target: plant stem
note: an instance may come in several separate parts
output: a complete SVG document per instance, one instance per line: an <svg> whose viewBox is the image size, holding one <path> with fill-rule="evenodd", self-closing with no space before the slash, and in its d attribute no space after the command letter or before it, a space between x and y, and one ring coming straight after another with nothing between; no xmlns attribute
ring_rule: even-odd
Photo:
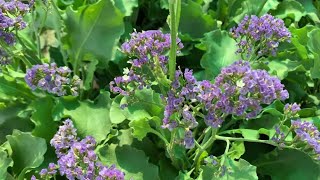
<svg viewBox="0 0 320 180"><path fill-rule="evenodd" d="M219 165L223 166L228 152L229 151L230 143L230 142L227 138L226 140L226 144L227 142L224 154L221 160L221 164Z"/></svg>
<svg viewBox="0 0 320 180"><path fill-rule="evenodd" d="M212 132L211 136L207 142L202 146L200 146L198 153L196 155L195 160L193 165L196 169L197 171L198 167L197 169L198 165L196 164L200 163L199 160L200 157L205 150L211 146L216 139L215 136L216 138L216 130L215 130L211 128L211 134Z"/></svg>
<svg viewBox="0 0 320 180"><path fill-rule="evenodd" d="M150 131L150 132L156 135L165 142L166 146L170 144L169 143L165 137L157 131L153 129L151 130Z"/></svg>
<svg viewBox="0 0 320 180"><path fill-rule="evenodd" d="M271 145L276 146L277 146L279 145L269 140L257 140L242 138L226 137L217 135L216 134L215 139L219 140L228 141L226 140L233 141L238 141L251 142L262 143Z"/></svg>
<svg viewBox="0 0 320 180"><path fill-rule="evenodd" d="M176 54L177 50L176 39L177 33L176 16L175 5L177 1L178 0L169 0L169 5L170 21L170 25L171 43L169 55L169 72L170 80L174 81L176 66Z"/></svg>

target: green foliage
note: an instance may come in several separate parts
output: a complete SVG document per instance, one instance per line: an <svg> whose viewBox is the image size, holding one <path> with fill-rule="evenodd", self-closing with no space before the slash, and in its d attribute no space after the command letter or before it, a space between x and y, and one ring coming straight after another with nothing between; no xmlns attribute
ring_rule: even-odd
<svg viewBox="0 0 320 180"><path fill-rule="evenodd" d="M314 180L318 179L320 170L320 166L313 161L308 155L300 151L292 149L288 149L284 150L276 150L267 154L263 157L259 159L255 162L253 164L257 166L259 173L270 175L272 179L279 180L294 180L307 179Z"/></svg>
<svg viewBox="0 0 320 180"><path fill-rule="evenodd" d="M43 155L44 155L47 149L46 143L44 139L42 138L37 137L33 136L29 133L25 133L17 130L14 130L12 135L8 135L7 138L9 143L12 150L12 156L11 156L14 162L16 162L13 166L13 170L16 175L19 175L17 179L23 179L26 172L27 172L31 169L40 166L44 159Z"/></svg>
<svg viewBox="0 0 320 180"><path fill-rule="evenodd" d="M92 136L99 142L106 138L107 134L109 134L111 127L111 123L109 117L109 112L111 101L108 92L102 92L97 98L95 102L88 101L84 101L80 102L76 99L71 97L65 97L60 99L56 105L53 110L53 116L55 121L61 120L61 118L71 118L74 123L76 128L78 129L77 132L80 137L84 137L88 135Z"/></svg>
<svg viewBox="0 0 320 180"><path fill-rule="evenodd" d="M122 146L118 146L114 144L112 144L107 147L102 148L99 152L99 156L103 163L110 164L116 164L116 166L122 169L126 174L126 176L129 180L130 178L137 179L159 179L159 172L158 167L148 162L149 158L145 155L143 151L139 150L136 149L127 145Z"/></svg>
<svg viewBox="0 0 320 180"><path fill-rule="evenodd" d="M237 49L235 40L233 39L229 36L228 32L219 30L215 30L206 34L202 42L201 46L205 46L203 50L206 50L206 52L201 59L201 65L205 70L205 75L206 79L211 79L220 73L221 68L231 64L236 61L242 58L238 57L240 56L235 55L235 53Z"/></svg>
<svg viewBox="0 0 320 180"><path fill-rule="evenodd" d="M95 55L99 58L99 61L102 66L106 66L109 60L113 58L116 43L119 39L121 35L124 31L124 25L122 19L123 15L119 9L115 8L110 0L100 1L94 4L81 7L77 10L73 10L71 6L67 8L66 13L67 17L66 24L66 29L68 34L67 39L70 49L73 55L72 61L74 65L81 63L83 56L88 53ZM78 69L78 66L74 67Z"/></svg>

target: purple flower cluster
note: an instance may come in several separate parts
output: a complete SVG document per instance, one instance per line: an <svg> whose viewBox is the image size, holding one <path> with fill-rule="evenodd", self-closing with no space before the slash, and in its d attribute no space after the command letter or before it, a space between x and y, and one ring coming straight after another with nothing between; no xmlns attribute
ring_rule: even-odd
<svg viewBox="0 0 320 180"><path fill-rule="evenodd" d="M40 174L41 179L49 179L54 176L59 172L61 176L66 176L69 180L80 179L85 179L108 180L123 180L125 175L122 171L116 169L114 165L109 166L105 166L100 162L98 161L98 157L94 151L96 146L96 142L94 138L90 136L88 136L81 140L78 139L76 131L71 120L67 119L64 123L64 125L60 126L58 131L53 138L50 143L55 148L58 159L58 164L50 163L47 169L41 169ZM36 180L36 176L32 176L32 180Z"/></svg>
<svg viewBox="0 0 320 180"><path fill-rule="evenodd" d="M32 90L34 90L37 88L59 96L63 96L69 94L76 96L78 95L78 92L81 81L78 76L74 75L71 79L71 71L68 67L64 66L65 67L59 67L54 63L51 64L35 65L30 69L28 69L25 78L26 83L29 85Z"/></svg>
<svg viewBox="0 0 320 180"><path fill-rule="evenodd" d="M55 152L58 158L59 158L67 153L73 143L77 141L77 133L72 121L69 119L68 119L64 121L62 126L59 127L59 129L52 139L51 138L50 144L55 148Z"/></svg>
<svg viewBox="0 0 320 180"><path fill-rule="evenodd" d="M280 146L284 146L283 140L284 142L285 138L285 133L282 131L281 130L279 126L275 126L275 133L273 137L270 139L276 143L282 145Z"/></svg>
<svg viewBox="0 0 320 180"><path fill-rule="evenodd" d="M298 111L302 110L300 109L300 105L299 105L295 103L292 104L286 104L284 108L284 114L288 116L289 117L293 117L297 115Z"/></svg>
<svg viewBox="0 0 320 180"><path fill-rule="evenodd" d="M149 64L150 67L154 66L152 61L152 57L157 57L159 60L161 65L164 69L164 72L166 72L166 66L168 59L166 55L170 48L171 40L170 34L164 34L159 30L151 30L145 31L139 33L135 32L131 33L131 40L122 44L122 51L130 57L135 58L129 61L134 67L140 67L145 64ZM181 40L177 38L178 51L183 48Z"/></svg>
<svg viewBox="0 0 320 180"><path fill-rule="evenodd" d="M215 81L215 85L221 89L222 94L219 98L219 107L224 114L231 114L248 118L248 119L256 117L261 110L262 109L261 104L268 104L272 103L275 99L286 100L289 96L288 91L284 89L284 86L278 78L270 76L267 71L263 70L255 70L251 69L249 62L243 61L241 60L236 62L229 66L222 69L220 74L216 77Z"/></svg>
<svg viewBox="0 0 320 180"><path fill-rule="evenodd" d="M20 0L10 0L8 1L4 0L0 0L0 38L5 41L8 45L12 45L14 42L14 36L13 31L16 30L20 30L25 28L26 27L26 23L27 22L23 21L23 16L28 12L29 12L34 3L34 0L32 0L27 4L23 2Z"/></svg>
<svg viewBox="0 0 320 180"><path fill-rule="evenodd" d="M0 48L0 66L4 66L10 64L11 60L10 56L8 55L6 51Z"/></svg>
<svg viewBox="0 0 320 180"><path fill-rule="evenodd" d="M270 54L275 55L280 42L286 41L290 42L291 34L285 26L283 20L276 18L269 14L267 14L260 17L260 18L254 15L249 16L245 16L238 26L233 28L230 30L233 37L237 40L237 44L239 48L236 53L246 54L248 58L252 53L259 56L266 55Z"/></svg>
<svg viewBox="0 0 320 180"><path fill-rule="evenodd" d="M123 76L117 77L110 84L110 90L115 93L119 93L123 95L128 95L133 92L137 89L141 89L145 87L150 87L153 81L161 79L166 79L167 67L168 62L168 58L167 54L170 48L171 41L170 34L165 34L158 30L151 30L145 31L139 33L135 32L131 34L131 39L122 45L122 51L132 59L127 62L131 64L130 69L125 69ZM178 53L183 47L180 39L177 39Z"/></svg>
<svg viewBox="0 0 320 180"><path fill-rule="evenodd" d="M306 143L308 150L309 148L313 149L314 154L311 154L316 158L314 159L320 160L320 133L318 129L312 122L308 122L306 121L304 122L300 120L293 120L292 119L291 124L293 127L296 134L296 138Z"/></svg>
<svg viewBox="0 0 320 180"><path fill-rule="evenodd" d="M199 124L196 120L196 116L202 117L207 125L218 129L223 122L224 118L228 115L233 115L249 119L256 117L262 110L261 104L270 104L277 99L284 100L288 98L288 92L284 89L284 85L275 77L270 76L265 70L255 70L251 69L249 62L241 61L237 61L231 65L222 69L220 74L216 78L214 84L207 80L201 81L197 81L193 76L191 70L186 69L184 73L180 70L176 70L175 79L171 84L171 88L166 98L166 105L164 113L163 123L162 127L171 130L179 126L186 129L185 133L184 144L186 148L192 148L194 144L194 140L192 137L192 133L191 129L195 128Z"/></svg>

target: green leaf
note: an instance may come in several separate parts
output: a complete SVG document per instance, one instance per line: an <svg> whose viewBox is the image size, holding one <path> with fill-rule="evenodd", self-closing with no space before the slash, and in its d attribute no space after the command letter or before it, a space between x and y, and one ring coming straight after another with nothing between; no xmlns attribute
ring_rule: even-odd
<svg viewBox="0 0 320 180"><path fill-rule="evenodd" d="M315 29L308 33L308 43L307 45L310 50L315 53L319 53L320 51L320 29L318 28L316 29Z"/></svg>
<svg viewBox="0 0 320 180"><path fill-rule="evenodd" d="M229 36L228 32L219 30L216 30L205 34L205 38L202 40L202 44L206 46L206 52L201 59L201 65L205 70L206 75L207 79L211 80L212 79L220 73L221 68L222 68L229 65L238 60L241 59L240 56L236 55L235 53L237 49L236 43L234 39L233 39Z"/></svg>
<svg viewBox="0 0 320 180"><path fill-rule="evenodd" d="M301 3L301 4L304 8L306 12L306 13L314 22L319 23L320 21L318 15L318 11L311 0L296 0Z"/></svg>
<svg viewBox="0 0 320 180"><path fill-rule="evenodd" d="M181 14L180 18L179 31L183 34L187 34L196 39L198 38L202 38L204 34L205 33L217 28L217 26L215 20L209 15L204 13L202 9L201 5L191 0L187 0L186 2L182 2L181 7ZM196 27L198 28L193 28Z"/></svg>
<svg viewBox="0 0 320 180"><path fill-rule="evenodd" d="M58 128L58 124L53 120L52 115L52 110L54 106L54 102L52 98L48 96L49 97L44 98L40 98L32 102L31 107L32 107L34 111L31 117L32 122L35 124L35 128L33 129L32 133L34 136L41 137L47 140L47 143L51 140L53 136L56 132Z"/></svg>
<svg viewBox="0 0 320 180"><path fill-rule="evenodd" d="M85 68L86 75L84 83L84 89L86 90L90 90L92 87L93 82L94 78L94 73L96 69L97 63L98 65L98 60L93 58Z"/></svg>
<svg viewBox="0 0 320 180"><path fill-rule="evenodd" d="M5 179L7 175L7 169L8 167L12 167L13 163L12 159L9 157L8 156L6 152L2 149L0 147L0 179Z"/></svg>
<svg viewBox="0 0 320 180"><path fill-rule="evenodd" d="M138 150L127 145L121 146L121 147L114 144L112 144L107 147L102 148L100 149L98 154L102 162L108 165L115 164L117 169L118 168L126 173L126 179L131 179L129 178L138 179L152 179L156 180L159 179L158 168L158 167L153 164L149 163L148 160L149 158L145 155L143 151L139 150Z"/></svg>
<svg viewBox="0 0 320 180"><path fill-rule="evenodd" d="M277 0L266 0L266 3L265 1L257 0L246 0L242 1L235 1L230 7L229 12L230 12L229 16L233 18L230 18L237 23L240 23L246 14L247 15L254 15L261 16L265 14L271 9L276 9L276 8L279 3Z"/></svg>
<svg viewBox="0 0 320 180"><path fill-rule="evenodd" d="M7 100L14 100L19 98L23 98L29 100L31 100L35 98L35 97L32 93L30 88L27 87L25 83L23 83L17 78L13 78L5 75L1 75L3 76L0 76L0 95L1 95L0 99Z"/></svg>
<svg viewBox="0 0 320 180"><path fill-rule="evenodd" d="M298 22L305 14L306 13L304 7L298 2L294 0L288 0L282 2L278 5L276 10L272 10L271 13L273 15L278 17L279 18L283 19L287 17L293 18L292 19L296 22Z"/></svg>
<svg viewBox="0 0 320 180"><path fill-rule="evenodd" d="M315 59L314 60L314 66L310 69L311 77L311 78L316 79L320 79L320 52L319 50L319 54L314 54Z"/></svg>
<svg viewBox="0 0 320 180"><path fill-rule="evenodd" d="M230 158L233 159L239 159L245 152L245 147L243 142L239 141L234 141L236 142L233 142L231 147L229 151L230 152L232 152L229 155Z"/></svg>
<svg viewBox="0 0 320 180"><path fill-rule="evenodd" d="M153 130L150 126L149 124L149 120L145 118L144 119L136 120L130 122L129 125L133 130L133 136L139 140L141 141L147 134L148 133L152 131Z"/></svg>
<svg viewBox="0 0 320 180"><path fill-rule="evenodd" d="M214 174L217 170L217 168L212 166L203 166L202 169L203 170L201 175L203 180L218 180L216 179L223 180L257 180L258 178L257 174L256 173L256 167L252 165L243 159L238 160L240 161L235 161L229 158L227 158L225 164L227 171L224 176L220 177L216 177Z"/></svg>
<svg viewBox="0 0 320 180"><path fill-rule="evenodd" d="M81 7L76 11L72 10L70 5L66 10L67 18L66 23L67 37L69 45L73 54L74 54L73 61L81 61L82 56L86 53L92 54L99 57L100 63L104 66L106 66L108 61L112 58L115 51L115 46L118 40L123 33L124 32L123 15L117 8L115 8L111 0L101 0L94 4Z"/></svg>
<svg viewBox="0 0 320 180"><path fill-rule="evenodd" d="M126 115L125 117L124 112L120 107L121 105L120 103L121 101L124 97L121 95L117 95L119 96L116 96L111 104L110 113L110 121L115 124L118 124L122 122L126 119Z"/></svg>
<svg viewBox="0 0 320 180"><path fill-rule="evenodd" d="M282 150L275 150L272 152L267 154L263 157L259 159L253 164L257 166L259 173L267 175L270 175L272 180L299 180L303 179L314 180L318 180L320 177L320 166L313 161L308 155L300 151L293 149L286 149Z"/></svg>
<svg viewBox="0 0 320 180"><path fill-rule="evenodd" d="M87 101L78 101L72 97L67 97L61 98L56 106L53 111L54 120L59 120L62 118L71 118L73 121L77 130L78 135L84 137L89 135L94 137L98 143L105 138L110 131L111 127L111 123L109 117L109 112L111 101L109 96L109 92L102 92L98 97L95 102Z"/></svg>
<svg viewBox="0 0 320 180"><path fill-rule="evenodd" d="M138 7L138 0L113 0L116 7L126 16L130 16L132 14L133 10L133 8Z"/></svg>
<svg viewBox="0 0 320 180"><path fill-rule="evenodd" d="M282 80L286 78L289 72L296 71L306 71L306 69L302 66L300 62L292 61L288 59L280 61L278 60L273 60L268 63L268 67L270 68L269 72L272 74L276 75L280 80Z"/></svg>
<svg viewBox="0 0 320 180"><path fill-rule="evenodd" d="M128 97L121 100L125 102L120 104L128 103L128 108L125 108L125 114L126 118L132 121L147 118L151 118L155 116L159 117L159 118L163 117L164 106L161 98L159 94L155 92L151 89L145 89L137 91L136 91L134 96Z"/></svg>
<svg viewBox="0 0 320 180"><path fill-rule="evenodd" d="M47 146L45 140L42 138L37 137L33 136L29 133L22 132L17 130L14 130L12 135L8 135L7 138L12 150L12 158L14 162L13 169L13 170L16 174L20 174L18 179L23 179L26 172L29 170L37 167L40 166L44 159L43 156L47 150Z"/></svg>
<svg viewBox="0 0 320 180"><path fill-rule="evenodd" d="M5 108L0 110L0 144L1 144L6 141L6 135L11 134L13 134L12 133L14 129L18 129L22 131L31 131L33 128L33 124L30 120L29 117L25 118L23 117L19 117L19 113L22 113L27 107L26 105L22 104L10 104Z"/></svg>
<svg viewBox="0 0 320 180"><path fill-rule="evenodd" d="M178 176L178 170L174 168L171 164L170 160L165 159L165 158L164 156L161 160L160 158L159 165L160 170L159 168L160 173L159 171L160 178L161 180L176 179L174 178Z"/></svg>

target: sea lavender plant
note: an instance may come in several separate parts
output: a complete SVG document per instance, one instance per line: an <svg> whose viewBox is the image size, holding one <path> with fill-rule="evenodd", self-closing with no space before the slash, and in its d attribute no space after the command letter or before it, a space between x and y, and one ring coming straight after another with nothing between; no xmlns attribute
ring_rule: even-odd
<svg viewBox="0 0 320 180"><path fill-rule="evenodd" d="M30 10L34 3L34 0L30 0L28 4L23 1L19 0L12 0L8 1L4 0L0 0L0 39L4 41L6 44L11 45L15 42L14 33L12 33L16 30L21 30L25 28L26 27L26 23L27 22L23 21L23 16L30 11Z"/></svg>
<svg viewBox="0 0 320 180"><path fill-rule="evenodd" d="M169 50L171 41L170 34L165 34L158 30L150 30L137 33L138 32L132 32L130 40L122 44L122 51L131 59L127 62L131 65L130 69L126 68L123 76L117 77L110 84L110 90L115 93L119 93L123 95L128 95L134 93L135 89L149 88L156 81L164 86L168 85L167 82L167 75L166 77L167 70L168 58L167 54ZM180 39L177 39L178 53L183 47Z"/></svg>
<svg viewBox="0 0 320 180"><path fill-rule="evenodd" d="M248 58L254 58L256 59L264 55L275 55L280 42L284 42L285 41L290 42L291 34L284 24L283 20L276 18L269 14L267 14L260 17L260 18L254 15L248 16L246 15L237 27L233 27L230 31L233 38L237 40L238 49L236 52L244 55Z"/></svg>
<svg viewBox="0 0 320 180"><path fill-rule="evenodd" d="M74 96L77 96L81 80L80 80L78 76L74 75L76 76L71 77L71 70L67 67L59 67L54 63L51 64L35 65L30 69L28 69L25 78L25 80L32 90L34 90L37 88L59 96L62 96L70 94Z"/></svg>
<svg viewBox="0 0 320 180"><path fill-rule="evenodd" d="M296 104L297 103L289 104L287 103L284 107L284 113L288 118L292 117L297 116L298 111L302 110L300 109L300 105Z"/></svg>
<svg viewBox="0 0 320 180"><path fill-rule="evenodd" d="M55 176L58 172L62 176L66 176L69 180L80 179L113 180L123 180L125 175L124 173L116 168L115 165L107 166L98 161L98 157L94 151L96 146L96 142L94 138L90 136L86 136L84 139L80 140L77 136L76 130L71 120L69 119L64 121L62 126L60 126L58 131L50 142L55 149L58 160L56 164L52 163L49 164L48 168L42 169L39 174L41 179L49 179ZM37 179L34 175L30 178L33 180Z"/></svg>
<svg viewBox="0 0 320 180"><path fill-rule="evenodd" d="M311 154L316 160L320 160L320 133L318 129L312 122L302 121L298 119L299 120L293 120L292 119L291 124L296 134L296 136L295 140L297 140L297 139L305 143L306 147L304 148L305 150L312 149L313 153ZM298 142L293 142L296 143Z"/></svg>

